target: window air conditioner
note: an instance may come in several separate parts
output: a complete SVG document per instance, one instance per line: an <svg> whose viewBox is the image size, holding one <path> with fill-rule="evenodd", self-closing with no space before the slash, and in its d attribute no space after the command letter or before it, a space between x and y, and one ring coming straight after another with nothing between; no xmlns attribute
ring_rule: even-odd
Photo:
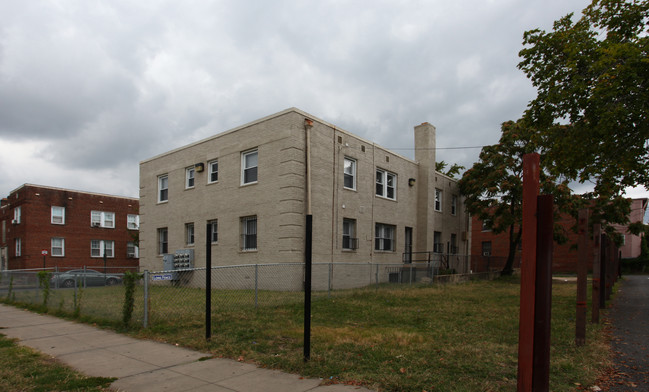
<svg viewBox="0 0 649 392"><path fill-rule="evenodd" d="M484 253L483 251L483 256L488 257L490 256L490 252L489 251L485 251Z"/></svg>
<svg viewBox="0 0 649 392"><path fill-rule="evenodd" d="M15 219L14 219L10 222L15 225L16 224L18 224L18 221Z"/></svg>
<svg viewBox="0 0 649 392"><path fill-rule="evenodd" d="M100 223L98 222L94 222L90 225L93 227L100 227Z"/></svg>
<svg viewBox="0 0 649 392"><path fill-rule="evenodd" d="M127 258L134 258L135 256L135 254L133 253L127 253Z"/></svg>

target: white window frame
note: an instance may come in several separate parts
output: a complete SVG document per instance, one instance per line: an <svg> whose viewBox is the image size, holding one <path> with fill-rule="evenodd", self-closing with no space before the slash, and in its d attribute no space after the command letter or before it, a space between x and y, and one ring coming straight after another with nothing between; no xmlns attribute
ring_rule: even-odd
<svg viewBox="0 0 649 392"><path fill-rule="evenodd" d="M14 215L13 222L11 223L20 224L21 222L21 206L18 206L14 208Z"/></svg>
<svg viewBox="0 0 649 392"><path fill-rule="evenodd" d="M158 203L163 203L168 201L169 199L169 191L168 174L164 174L159 176L158 177L158 193L157 191L158 199Z"/></svg>
<svg viewBox="0 0 649 392"><path fill-rule="evenodd" d="M133 241L129 241L128 243L127 241L127 258L139 258L139 248Z"/></svg>
<svg viewBox="0 0 649 392"><path fill-rule="evenodd" d="M374 249L377 251L392 252L396 251L396 244L395 237L396 227L392 225L380 223L375 223L375 244Z"/></svg>
<svg viewBox="0 0 649 392"><path fill-rule="evenodd" d="M208 221L208 222L210 226L210 240L212 244L217 244L218 242L218 220L214 219L216 220L212 220Z"/></svg>
<svg viewBox="0 0 649 392"><path fill-rule="evenodd" d="M259 163L258 159L259 159L258 149L253 149L241 153L241 185L246 185L255 184L258 182L259 174L258 169ZM252 176L252 174L254 171L254 179L246 179L248 173ZM253 155L255 159L254 165L250 162Z"/></svg>
<svg viewBox="0 0 649 392"><path fill-rule="evenodd" d="M208 183L214 183L218 182L218 160L213 160L208 162ZM213 177L215 176L216 178Z"/></svg>
<svg viewBox="0 0 649 392"><path fill-rule="evenodd" d="M163 254L168 253L168 230L167 226L162 228L157 228L157 232L158 254Z"/></svg>
<svg viewBox="0 0 649 392"><path fill-rule="evenodd" d="M358 249L358 239L356 236L356 220L348 218L343 218L342 241L342 246L341 246L343 250L354 250Z"/></svg>
<svg viewBox="0 0 649 392"><path fill-rule="evenodd" d="M451 206L451 214L454 216L458 215L457 214L458 200L458 196L456 195L452 195Z"/></svg>
<svg viewBox="0 0 649 392"><path fill-rule="evenodd" d="M137 214L127 214L127 229L132 230L139 230L139 215Z"/></svg>
<svg viewBox="0 0 649 392"><path fill-rule="evenodd" d="M64 225L65 223L65 207L53 206L51 208L51 224Z"/></svg>
<svg viewBox="0 0 649 392"><path fill-rule="evenodd" d="M51 249L50 253L52 257L64 257L65 255L65 239L63 238L58 237L55 237L51 238ZM60 252L56 250L60 249Z"/></svg>
<svg viewBox="0 0 649 392"><path fill-rule="evenodd" d="M444 253L444 249L442 238L442 232L436 231L434 231L433 238L433 252L442 254Z"/></svg>
<svg viewBox="0 0 649 392"><path fill-rule="evenodd" d="M186 168L185 183L185 189L191 189L195 187L195 166L191 166Z"/></svg>
<svg viewBox="0 0 649 392"><path fill-rule="evenodd" d="M258 248L258 226L257 215L253 216L248 216L240 218L241 226L241 251L256 251ZM254 225L250 224L254 221Z"/></svg>
<svg viewBox="0 0 649 392"><path fill-rule="evenodd" d="M21 257L22 252L21 239L22 238L15 238L15 256L17 257Z"/></svg>
<svg viewBox="0 0 649 392"><path fill-rule="evenodd" d="M111 212L92 210L91 213L91 221L90 223L91 227L111 228L115 228L115 213Z"/></svg>
<svg viewBox="0 0 649 392"><path fill-rule="evenodd" d="M397 179L397 175L382 169L376 168L376 196L392 200L396 200Z"/></svg>
<svg viewBox="0 0 649 392"><path fill-rule="evenodd" d="M357 162L355 159L348 157L344 157L343 174L343 186L345 189L356 190L356 178ZM351 179L351 187L346 184L348 178Z"/></svg>
<svg viewBox="0 0 649 392"><path fill-rule="evenodd" d="M104 258L104 251L106 254L106 258L115 258L115 240L91 240L91 258Z"/></svg>
<svg viewBox="0 0 649 392"><path fill-rule="evenodd" d="M443 194L441 189L435 188L434 208L434 210L438 212L442 212L442 208Z"/></svg>
<svg viewBox="0 0 649 392"><path fill-rule="evenodd" d="M185 242L187 246L193 246L195 242L195 227L194 223L189 223L185 224Z"/></svg>

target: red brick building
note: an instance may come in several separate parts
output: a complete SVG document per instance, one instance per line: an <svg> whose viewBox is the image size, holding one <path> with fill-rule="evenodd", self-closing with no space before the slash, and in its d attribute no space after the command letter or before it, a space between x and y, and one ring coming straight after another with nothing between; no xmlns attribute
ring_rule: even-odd
<svg viewBox="0 0 649 392"><path fill-rule="evenodd" d="M492 270L502 268L507 257L509 249L509 239L508 232L495 234L477 218L472 216L472 238L471 245L472 265L475 270L485 270L488 262ZM560 245L555 242L553 252L553 273L576 273L577 251L576 245L578 238L577 234L571 230L576 221L571 217L566 216L559 223L565 230L568 240L565 244ZM617 225L616 227L620 233L624 235L624 243L629 244L620 248L622 258L637 257L640 251L640 238L627 232L625 227ZM642 221L647 207L647 199L633 199L631 209L630 222ZM589 263L589 271L592 267L593 253L593 242L591 238L588 257ZM520 265L520 245L516 253L515 269Z"/></svg>
<svg viewBox="0 0 649 392"><path fill-rule="evenodd" d="M37 185L25 184L11 192L7 198L3 199L0 208L0 270L8 269L59 268L67 269L79 267L121 269L138 267L139 263L137 242L139 226L139 199L77 191Z"/></svg>

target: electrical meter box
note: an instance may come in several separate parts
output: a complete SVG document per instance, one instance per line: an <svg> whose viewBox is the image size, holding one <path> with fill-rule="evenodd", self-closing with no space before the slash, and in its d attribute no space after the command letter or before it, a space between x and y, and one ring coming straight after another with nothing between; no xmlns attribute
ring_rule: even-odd
<svg viewBox="0 0 649 392"><path fill-rule="evenodd" d="M181 249L176 251L173 255L173 269L177 270L182 269L189 269L193 268L194 264L194 249Z"/></svg>

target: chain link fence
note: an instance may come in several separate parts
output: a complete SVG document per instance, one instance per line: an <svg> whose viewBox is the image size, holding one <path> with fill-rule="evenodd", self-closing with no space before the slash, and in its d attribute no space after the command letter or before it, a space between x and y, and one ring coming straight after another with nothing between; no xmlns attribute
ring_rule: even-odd
<svg viewBox="0 0 649 392"><path fill-rule="evenodd" d="M62 270L44 270L49 273L47 293L39 282L38 270L0 271L0 300L38 305L46 303L48 311L91 317L117 322L121 320L124 295L121 279L126 268L111 267L101 271L88 269ZM314 300L347 294L353 290L368 290L391 289L415 285L427 285L493 277L504 264L504 260L484 260L479 256L450 255L425 262L391 264L373 263L314 263L312 269L312 296ZM212 314L231 312L261 312L264 308L289 305L304 306L305 267L303 263L278 263L213 267L211 271L211 288ZM206 268L145 272L135 291L135 306L131 323L151 327L195 320L198 324L205 321L206 281ZM467 274L448 274L452 272L469 270Z"/></svg>

